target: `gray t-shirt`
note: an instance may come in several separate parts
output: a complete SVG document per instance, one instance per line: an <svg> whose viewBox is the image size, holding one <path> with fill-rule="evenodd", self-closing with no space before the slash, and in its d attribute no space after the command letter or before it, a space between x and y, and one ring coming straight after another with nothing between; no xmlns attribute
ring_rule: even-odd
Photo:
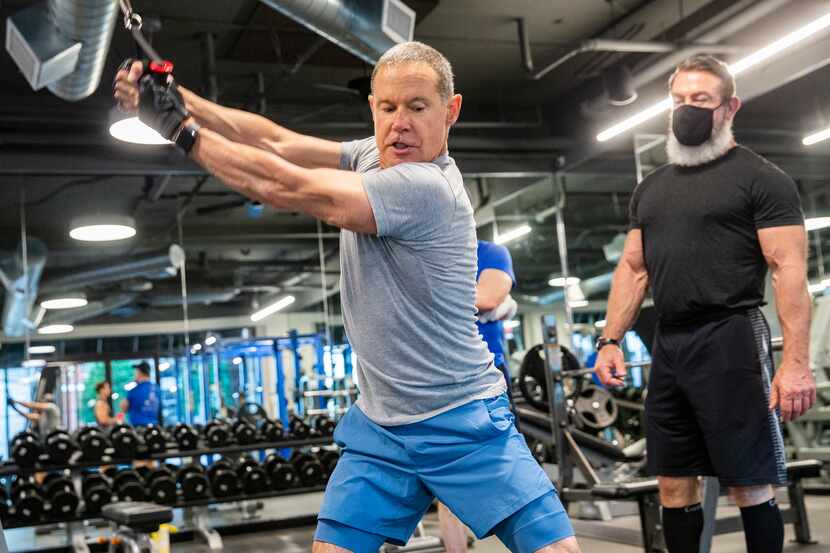
<svg viewBox="0 0 830 553"><path fill-rule="evenodd" d="M53 403L47 403L47 406L41 411L41 415L38 424L38 432L44 437L53 431L61 428L61 412L57 405Z"/></svg>
<svg viewBox="0 0 830 553"><path fill-rule="evenodd" d="M475 300L477 240L472 208L459 171L451 157L444 153L430 163L404 163L381 171L374 137L342 144L341 169L359 171L377 224L377 236L340 231L341 295L345 329L356 356L355 374L361 394L357 404L369 418L380 425L399 425L417 422L477 399L496 396L506 391L505 383L475 325Z"/></svg>

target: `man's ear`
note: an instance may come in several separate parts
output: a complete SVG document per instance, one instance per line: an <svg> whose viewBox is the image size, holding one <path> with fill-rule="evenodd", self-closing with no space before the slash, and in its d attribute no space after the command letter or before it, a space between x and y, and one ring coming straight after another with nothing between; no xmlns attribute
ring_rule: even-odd
<svg viewBox="0 0 830 553"><path fill-rule="evenodd" d="M454 94L451 98L448 104L447 121L448 126L452 126L456 123L460 116L461 107L462 103L462 96L459 94Z"/></svg>

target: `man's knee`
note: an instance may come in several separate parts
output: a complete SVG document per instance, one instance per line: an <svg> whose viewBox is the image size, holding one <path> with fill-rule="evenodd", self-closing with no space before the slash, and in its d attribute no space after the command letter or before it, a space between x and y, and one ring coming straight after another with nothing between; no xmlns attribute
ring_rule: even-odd
<svg viewBox="0 0 830 553"><path fill-rule="evenodd" d="M695 504L700 502L699 482L697 477L684 477L680 478L672 477L658 476L658 481L661 505L670 508L680 508Z"/></svg>
<svg viewBox="0 0 830 553"><path fill-rule="evenodd" d="M313 542L312 553L351 553L351 551L347 549L328 543L316 540Z"/></svg>
<svg viewBox="0 0 830 553"><path fill-rule="evenodd" d="M761 504L768 501L774 497L774 491L771 485L765 485L761 486L751 486L729 487L729 494L738 507L749 507Z"/></svg>
<svg viewBox="0 0 830 553"><path fill-rule="evenodd" d="M536 551L536 553L580 553L580 549L577 541L575 537L569 537L548 545Z"/></svg>

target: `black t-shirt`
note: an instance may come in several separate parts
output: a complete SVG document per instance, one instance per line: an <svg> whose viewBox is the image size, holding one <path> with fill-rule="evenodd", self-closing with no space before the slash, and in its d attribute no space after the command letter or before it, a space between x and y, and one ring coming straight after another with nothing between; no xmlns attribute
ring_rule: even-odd
<svg viewBox="0 0 830 553"><path fill-rule="evenodd" d="M745 147L737 146L715 161L695 167L684 167L670 164L661 167L650 174L635 188L630 206L630 228L641 228L646 266L659 319L664 323L685 323L707 318L720 312L763 305L764 289L767 267L757 236L758 229L804 224L798 191L793 180L776 166Z"/></svg>

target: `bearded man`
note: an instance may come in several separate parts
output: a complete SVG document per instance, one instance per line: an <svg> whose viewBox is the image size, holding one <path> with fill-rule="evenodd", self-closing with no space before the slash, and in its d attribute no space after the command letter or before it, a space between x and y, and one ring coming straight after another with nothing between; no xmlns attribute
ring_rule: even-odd
<svg viewBox="0 0 830 553"><path fill-rule="evenodd" d="M773 486L784 484L787 476L779 417L788 423L811 408L816 398L815 382L809 367L810 302L806 276L806 231L796 184L774 164L735 142L731 124L741 105L732 75L725 63L710 56L696 56L679 65L668 82L673 103L667 147L669 163L650 174L635 188L630 207L630 228L622 256L615 272L603 336L598 339L597 373L605 385L621 386L627 370L618 342L631 326L650 285L659 319L652 350L652 363L646 407L649 471L658 478L665 536L670 553L698 553L703 521L700 503L699 476L716 476L740 508L749 553L780 553L783 545L783 522L774 498ZM772 274L775 302L784 338L783 361L774 372L769 328L759 308L764 304L764 286L768 268Z"/></svg>

